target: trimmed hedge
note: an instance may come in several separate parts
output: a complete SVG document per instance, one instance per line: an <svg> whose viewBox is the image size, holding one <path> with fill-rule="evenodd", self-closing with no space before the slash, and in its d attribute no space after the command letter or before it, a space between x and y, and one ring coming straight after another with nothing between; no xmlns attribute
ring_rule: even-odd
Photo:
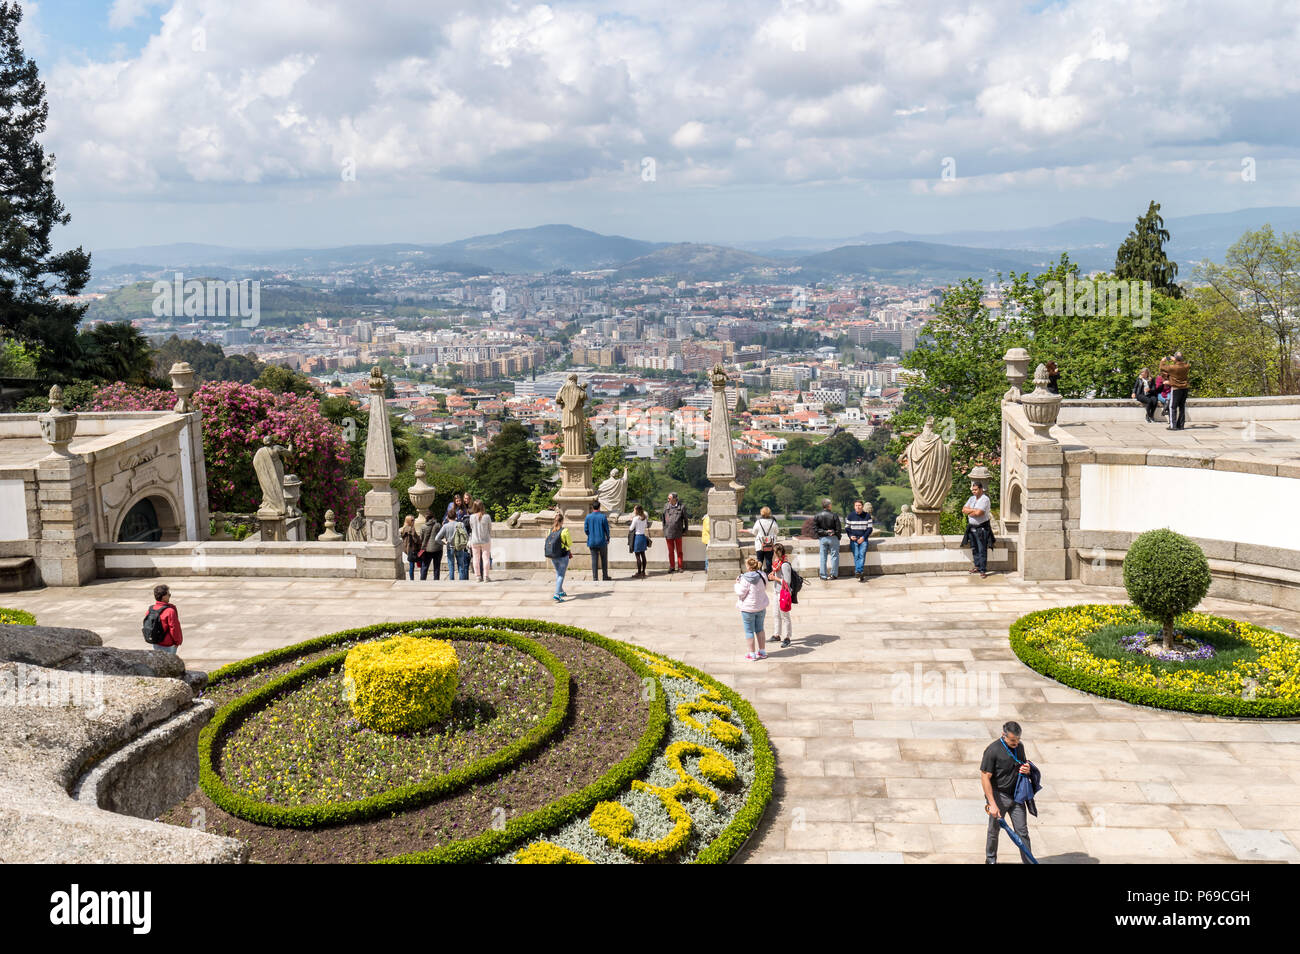
<svg viewBox="0 0 1300 954"><path fill-rule="evenodd" d="M344 685L351 711L364 725L381 732L398 732L418 730L445 719L450 713L459 683L459 662L454 648L447 640L420 638L405 635L361 644L350 649L344 661Z"/></svg>
<svg viewBox="0 0 1300 954"><path fill-rule="evenodd" d="M0 624L23 625L36 625L36 618L32 613L16 609L4 607L0 607Z"/></svg>
<svg viewBox="0 0 1300 954"><path fill-rule="evenodd" d="M1080 672L1027 643L1024 632L1045 617L1080 608L1064 607L1033 612L1021 617L1012 624L1009 635L1011 648L1018 658L1032 669L1067 686L1099 696L1156 708L1221 716L1259 718L1294 718L1300 715L1300 700L1257 699L1137 686L1120 680Z"/></svg>
<svg viewBox="0 0 1300 954"><path fill-rule="evenodd" d="M567 715L570 696L570 674L564 664L540 643L506 630L449 627L414 631L415 635L436 633L441 638L496 642L514 647L540 661L555 679L551 704L546 716L524 736L474 762L428 780L404 785L370 797L346 802L288 806L262 802L229 788L218 773L221 742L243 722L278 697L314 677L328 674L341 667L349 650L333 654L284 675L224 706L199 736L200 785L211 800L226 813L263 825L288 828L314 828L361 821L424 805L487 776L505 770L541 747L558 731ZM351 634L333 634L344 639Z"/></svg>

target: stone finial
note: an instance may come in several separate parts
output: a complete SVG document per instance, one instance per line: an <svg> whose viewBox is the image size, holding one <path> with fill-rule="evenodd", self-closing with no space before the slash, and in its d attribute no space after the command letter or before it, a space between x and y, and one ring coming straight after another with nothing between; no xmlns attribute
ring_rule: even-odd
<svg viewBox="0 0 1300 954"><path fill-rule="evenodd" d="M377 365L372 367L369 382L369 387L372 393L384 394L385 380L381 368Z"/></svg>
<svg viewBox="0 0 1300 954"><path fill-rule="evenodd" d="M324 532L318 536L318 540L322 542L336 542L343 539L343 535L336 532L336 522L335 515L333 510L327 510L324 516Z"/></svg>
<svg viewBox="0 0 1300 954"><path fill-rule="evenodd" d="M426 482L426 462L420 458L416 463L414 472L415 480L408 492L408 496L412 504L421 515L432 505L436 492L436 488Z"/></svg>
<svg viewBox="0 0 1300 954"><path fill-rule="evenodd" d="M173 364L169 371L172 383L172 388L177 396L177 402L172 410L176 413L181 414L191 413L193 408L190 402L190 398L194 391L194 382L195 372L188 362L178 362Z"/></svg>
<svg viewBox="0 0 1300 954"><path fill-rule="evenodd" d="M724 390L728 382L728 378L726 372L721 363L717 363L711 370L710 374L712 386L715 391Z"/></svg>
<svg viewBox="0 0 1300 954"><path fill-rule="evenodd" d="M64 409L63 389L57 384L50 389L49 396L50 410L37 418L43 438L52 448L49 458L69 458L73 457L68 448L76 430L78 417L75 412L69 412Z"/></svg>
<svg viewBox="0 0 1300 954"><path fill-rule="evenodd" d="M1040 363L1034 371L1034 390L1030 393L1022 396L1021 401L1027 419L1034 431L1036 441L1056 443L1055 439L1049 435L1058 418L1062 397L1059 393L1053 393L1048 390L1050 380L1046 365Z"/></svg>

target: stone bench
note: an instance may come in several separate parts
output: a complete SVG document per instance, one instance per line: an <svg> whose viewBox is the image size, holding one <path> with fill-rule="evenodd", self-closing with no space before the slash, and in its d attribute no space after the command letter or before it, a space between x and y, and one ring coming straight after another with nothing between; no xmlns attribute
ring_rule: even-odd
<svg viewBox="0 0 1300 954"><path fill-rule="evenodd" d="M0 559L0 592L10 592L33 588L36 584L35 577L35 561L30 557L6 557Z"/></svg>

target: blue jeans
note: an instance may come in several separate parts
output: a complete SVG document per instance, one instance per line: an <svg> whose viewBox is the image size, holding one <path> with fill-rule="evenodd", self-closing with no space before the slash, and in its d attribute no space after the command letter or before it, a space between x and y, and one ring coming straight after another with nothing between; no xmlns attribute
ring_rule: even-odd
<svg viewBox="0 0 1300 954"><path fill-rule="evenodd" d="M864 572L865 566L865 559L868 548L870 533L860 541L856 541L850 536L850 547L853 557L854 562L855 574L860 575Z"/></svg>
<svg viewBox="0 0 1300 954"><path fill-rule="evenodd" d="M470 554L470 550L455 551L456 559L458 566L458 578L462 580L469 580Z"/></svg>
<svg viewBox="0 0 1300 954"><path fill-rule="evenodd" d="M834 578L838 576L839 568L840 550L838 538L834 535L820 538L819 543L820 554L819 575L823 578ZM828 572L828 558L831 563Z"/></svg>
<svg viewBox="0 0 1300 954"><path fill-rule="evenodd" d="M563 584L570 558L568 555L563 557L553 557L551 560L554 566L556 574L555 596L560 597L563 593Z"/></svg>
<svg viewBox="0 0 1300 954"><path fill-rule="evenodd" d="M413 556L408 555L406 558L408 570L408 580L414 580L415 576L415 570L417 563L417 559Z"/></svg>
<svg viewBox="0 0 1300 954"><path fill-rule="evenodd" d="M765 620L766 610L760 610L755 612L741 611L743 629L744 628L746 639L754 639L758 633L765 633Z"/></svg>
<svg viewBox="0 0 1300 954"><path fill-rule="evenodd" d="M981 524L971 527L972 547L972 557L975 568L981 572L987 572L987 558L990 530L988 524Z"/></svg>

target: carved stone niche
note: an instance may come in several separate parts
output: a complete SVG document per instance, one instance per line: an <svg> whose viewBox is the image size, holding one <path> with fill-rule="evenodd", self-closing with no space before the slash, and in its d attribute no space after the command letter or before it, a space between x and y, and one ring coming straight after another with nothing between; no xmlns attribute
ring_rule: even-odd
<svg viewBox="0 0 1300 954"><path fill-rule="evenodd" d="M145 497L156 496L165 501L179 525L184 501L184 492L181 470L181 460L178 450L164 450L161 443L153 443L104 459L97 460L94 469L95 488L100 504L96 532L97 542L116 542L116 531L127 509Z"/></svg>

